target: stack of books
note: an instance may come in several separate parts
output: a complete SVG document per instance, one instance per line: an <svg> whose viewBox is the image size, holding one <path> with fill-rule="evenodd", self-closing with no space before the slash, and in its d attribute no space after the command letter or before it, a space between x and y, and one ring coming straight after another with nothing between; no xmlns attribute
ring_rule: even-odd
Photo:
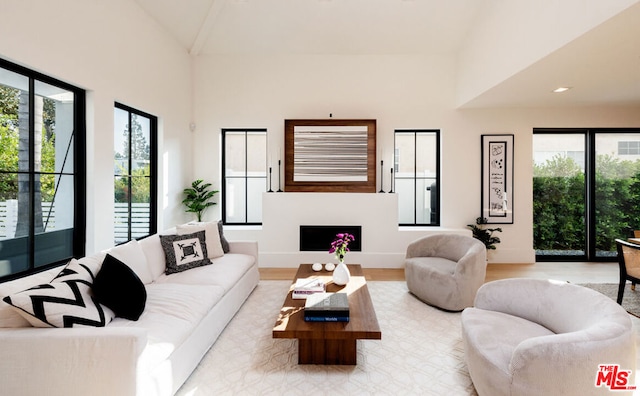
<svg viewBox="0 0 640 396"><path fill-rule="evenodd" d="M308 297L305 304L304 313L304 320L314 322L349 322L349 306L347 293L316 293Z"/></svg>
<svg viewBox="0 0 640 396"><path fill-rule="evenodd" d="M292 299L306 299L310 295L318 293L323 293L327 290L325 284L322 280L315 278L301 278L296 280L292 294Z"/></svg>

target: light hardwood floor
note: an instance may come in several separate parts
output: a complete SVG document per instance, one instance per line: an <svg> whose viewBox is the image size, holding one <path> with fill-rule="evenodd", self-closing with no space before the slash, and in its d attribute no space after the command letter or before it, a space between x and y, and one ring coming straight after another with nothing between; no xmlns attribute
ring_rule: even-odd
<svg viewBox="0 0 640 396"><path fill-rule="evenodd" d="M580 262L543 262L531 264L488 264L487 269L486 281L517 277L526 277L561 280L573 283L617 283L619 279L619 271L617 262L598 263ZM369 280L404 280L404 270L400 268L364 268L365 278ZM292 280L296 272L297 268L260 268L261 280Z"/></svg>

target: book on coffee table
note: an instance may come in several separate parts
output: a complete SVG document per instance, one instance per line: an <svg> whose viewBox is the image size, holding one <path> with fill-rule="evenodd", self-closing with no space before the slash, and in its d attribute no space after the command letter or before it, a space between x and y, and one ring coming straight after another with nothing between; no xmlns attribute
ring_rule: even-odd
<svg viewBox="0 0 640 396"><path fill-rule="evenodd" d="M326 286L324 282L320 279L314 278L300 278L296 280L292 294L292 298L297 299L306 299L309 295L319 293L324 293L326 290Z"/></svg>
<svg viewBox="0 0 640 396"><path fill-rule="evenodd" d="M307 297L304 310L304 321L327 322L349 322L349 305L347 293L316 293Z"/></svg>

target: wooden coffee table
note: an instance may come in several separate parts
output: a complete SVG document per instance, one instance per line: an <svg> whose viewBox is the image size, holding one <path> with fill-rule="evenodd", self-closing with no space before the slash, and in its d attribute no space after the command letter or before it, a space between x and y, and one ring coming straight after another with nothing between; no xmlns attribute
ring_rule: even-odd
<svg viewBox="0 0 640 396"><path fill-rule="evenodd" d="M353 365L357 364L357 339L381 339L381 332L363 273L361 266L357 264L348 265L352 278L346 286L333 285L331 272L324 271L314 272L309 264L301 264L293 281L299 278L319 278L325 281L327 292L348 292L350 315L350 322L304 322L304 309L305 299L292 299L293 283L287 295L273 330L272 338L293 338L298 339L298 364L330 364Z"/></svg>

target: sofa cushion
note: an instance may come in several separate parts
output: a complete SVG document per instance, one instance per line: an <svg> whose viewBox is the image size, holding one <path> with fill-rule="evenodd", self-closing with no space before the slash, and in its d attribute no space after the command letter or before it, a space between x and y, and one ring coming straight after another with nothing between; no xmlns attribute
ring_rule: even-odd
<svg viewBox="0 0 640 396"><path fill-rule="evenodd" d="M220 300L225 292L221 287L197 285L161 284L154 283L147 286L147 307L137 322L116 318L108 327L132 327L146 329L148 336L148 343L141 359L141 366L151 369L166 359L190 336L197 325Z"/></svg>
<svg viewBox="0 0 640 396"><path fill-rule="evenodd" d="M130 267L137 275L144 284L150 284L153 280L145 254L137 240L132 240L128 242L110 249L107 252Z"/></svg>
<svg viewBox="0 0 640 396"><path fill-rule="evenodd" d="M147 297L145 286L132 269L122 262L109 254L107 254L93 284L93 290L98 301L112 310L116 316L131 320L137 320L144 310Z"/></svg>
<svg viewBox="0 0 640 396"><path fill-rule="evenodd" d="M207 256L207 252L205 242L205 231L199 231L191 234L181 235L161 235L160 238L165 255L166 263L166 274L172 274L188 270L194 268L211 264L210 260Z"/></svg>
<svg viewBox="0 0 640 396"><path fill-rule="evenodd" d="M454 274L457 263L448 259L439 257L413 257L405 260L405 264L409 263L416 266L427 266L433 272L437 274L437 276L451 276Z"/></svg>
<svg viewBox="0 0 640 396"><path fill-rule="evenodd" d="M154 281L165 272L166 268L165 257L164 251L161 244L160 238L158 234L154 234L139 241L139 244L143 251L146 257L151 275Z"/></svg>
<svg viewBox="0 0 640 396"><path fill-rule="evenodd" d="M213 259L225 255L222 246L217 224L216 222L194 222L176 226L177 234L182 235L193 233L199 231L205 231L205 242L207 250L207 254L210 259Z"/></svg>
<svg viewBox="0 0 640 396"><path fill-rule="evenodd" d="M110 309L99 304L92 293L91 286L94 276L88 268L73 258L66 267L49 283L41 284L6 297L3 300L17 309L19 313L35 327L103 327L113 319L113 313Z"/></svg>
<svg viewBox="0 0 640 396"><path fill-rule="evenodd" d="M201 320L218 302L223 296L225 291L222 287L206 285L161 284L154 284L148 286L148 303L144 315L153 313L172 316L194 324Z"/></svg>
<svg viewBox="0 0 640 396"><path fill-rule="evenodd" d="M159 284L170 283L174 284L197 285L215 285L223 287L225 292L231 289L238 281L251 267L256 259L250 255L230 253L214 260L212 265L196 268L186 272L162 275L155 282Z"/></svg>

